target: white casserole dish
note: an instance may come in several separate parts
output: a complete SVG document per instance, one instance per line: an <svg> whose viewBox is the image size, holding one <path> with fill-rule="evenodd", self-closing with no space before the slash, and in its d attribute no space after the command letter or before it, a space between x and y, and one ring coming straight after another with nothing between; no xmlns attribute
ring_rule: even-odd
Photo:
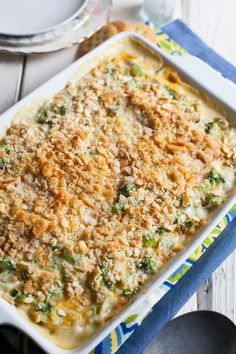
<svg viewBox="0 0 236 354"><path fill-rule="evenodd" d="M9 126L14 115L22 109L43 97L51 98L54 94L65 86L68 80L77 80L93 67L97 65L105 57L113 56L125 42L129 40L138 41L142 46L144 51L149 50L160 59L160 55L166 64L172 67L188 82L193 86L199 89L223 107L228 114L230 125L236 125L236 87L218 74L206 64L195 58L189 55L181 57L174 56L170 56L164 53L157 47L142 37L136 34L127 32L118 35L112 38L79 60L16 104L1 116L0 127L0 133L4 133L5 128ZM155 290L184 262L229 210L236 201L236 195L234 190L232 194L228 199L212 216L206 225L190 243L186 248L170 261L166 265L140 293L115 317L79 348L71 350L60 349L48 339L31 323L22 317L16 308L8 303L4 300L0 298L0 324L8 324L20 329L29 335L42 349L51 354L82 354L89 353L100 342L118 325L123 321Z"/></svg>

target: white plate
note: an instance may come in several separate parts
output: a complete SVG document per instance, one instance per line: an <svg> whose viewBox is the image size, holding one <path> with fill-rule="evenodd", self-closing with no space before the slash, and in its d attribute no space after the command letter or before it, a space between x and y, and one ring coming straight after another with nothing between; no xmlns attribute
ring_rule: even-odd
<svg viewBox="0 0 236 354"><path fill-rule="evenodd" d="M83 6L83 9L76 18L67 24L67 26L61 26L51 31L50 31L32 36L15 37L11 36L8 37L0 35L0 52L3 52L13 54L21 54L44 53L57 51L79 43L85 38L91 35L107 21L110 7L110 0L86 0L85 6ZM69 24L69 31L67 28Z"/></svg>
<svg viewBox="0 0 236 354"><path fill-rule="evenodd" d="M0 0L0 34L15 36L29 36L45 32L56 28L67 23L76 17L82 10L88 0L35 0Z"/></svg>

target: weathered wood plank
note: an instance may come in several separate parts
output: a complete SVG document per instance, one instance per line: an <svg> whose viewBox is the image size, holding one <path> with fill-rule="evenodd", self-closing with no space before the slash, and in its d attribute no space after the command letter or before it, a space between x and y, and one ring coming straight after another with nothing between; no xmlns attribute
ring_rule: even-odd
<svg viewBox="0 0 236 354"><path fill-rule="evenodd" d="M236 65L236 41L235 20L236 4L235 0L190 0L182 0L182 19L205 41L213 48L227 59Z"/></svg>
<svg viewBox="0 0 236 354"><path fill-rule="evenodd" d="M225 1L223 0L190 0L182 0L182 19L207 43L232 63L236 63L236 59L235 20L236 1L232 0ZM236 258L235 251L216 271L210 278L197 292L197 301L199 310L213 310L221 312L233 320L236 318L235 299Z"/></svg>
<svg viewBox="0 0 236 354"><path fill-rule="evenodd" d="M213 281L211 276L198 290L196 294L197 302L197 309L200 310L212 310L212 293Z"/></svg>
<svg viewBox="0 0 236 354"><path fill-rule="evenodd" d="M212 310L220 312L224 314L228 317L233 321L236 322L236 303L235 299L236 291L236 252L233 252L221 266L217 270L212 276L213 287L212 290Z"/></svg>
<svg viewBox="0 0 236 354"><path fill-rule="evenodd" d="M14 56L0 53L0 113L11 107L18 99L20 90L22 74L23 70L23 63L24 61L23 56L20 55Z"/></svg>
<svg viewBox="0 0 236 354"><path fill-rule="evenodd" d="M22 84L20 96L23 97L36 88L42 84L61 71L76 60L78 56L78 50L77 46L75 46L58 52L47 54L32 55L27 57Z"/></svg>

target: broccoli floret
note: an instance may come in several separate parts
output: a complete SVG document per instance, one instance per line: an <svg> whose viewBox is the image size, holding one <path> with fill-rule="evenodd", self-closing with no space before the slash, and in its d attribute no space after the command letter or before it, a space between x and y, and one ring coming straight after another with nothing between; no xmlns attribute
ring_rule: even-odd
<svg viewBox="0 0 236 354"><path fill-rule="evenodd" d="M54 297L59 298L63 296L63 288L58 286L59 287L55 287L50 293L51 296Z"/></svg>
<svg viewBox="0 0 236 354"><path fill-rule="evenodd" d="M130 74L132 77L143 76L144 74L144 73L141 66L139 64L135 63L131 66L130 73Z"/></svg>
<svg viewBox="0 0 236 354"><path fill-rule="evenodd" d="M157 244L157 234L155 233L145 233L143 236L143 246L146 247L155 247Z"/></svg>
<svg viewBox="0 0 236 354"><path fill-rule="evenodd" d="M223 201L223 198L220 196L213 195L209 195L206 200L206 204L204 205L205 207L210 209L211 208L217 207L221 205Z"/></svg>
<svg viewBox="0 0 236 354"><path fill-rule="evenodd" d="M7 160L3 157L1 158L0 159L0 169L4 169L5 168L7 164Z"/></svg>
<svg viewBox="0 0 236 354"><path fill-rule="evenodd" d="M227 127L227 122L226 122L222 119L217 117L211 122L207 123L205 127L205 131L207 134L211 134L213 130L216 125L220 126L222 129L226 129Z"/></svg>
<svg viewBox="0 0 236 354"><path fill-rule="evenodd" d="M66 112L66 108L63 106L59 106L55 105L50 107L50 111L56 114L64 115Z"/></svg>
<svg viewBox="0 0 236 354"><path fill-rule="evenodd" d="M194 227L195 223L193 220L189 219L188 219L180 226L182 231L182 232L186 232L187 230L188 229L192 229L190 228Z"/></svg>
<svg viewBox="0 0 236 354"><path fill-rule="evenodd" d="M124 210L124 205L120 203L116 203L112 205L111 208L111 212L114 214L119 214L123 212Z"/></svg>
<svg viewBox="0 0 236 354"><path fill-rule="evenodd" d="M165 86L165 88L172 97L175 101L177 98L177 92L168 86Z"/></svg>
<svg viewBox="0 0 236 354"><path fill-rule="evenodd" d="M184 225L185 225L185 227L189 229L189 228L193 227L195 223L191 220L187 220Z"/></svg>
<svg viewBox="0 0 236 354"><path fill-rule="evenodd" d="M147 274L152 273L153 273L155 269L156 263L152 257L147 257L142 260L140 264L140 268L143 272Z"/></svg>
<svg viewBox="0 0 236 354"><path fill-rule="evenodd" d="M26 268L21 272L21 276L23 280L27 280L31 277L30 276L29 272L27 268Z"/></svg>
<svg viewBox="0 0 236 354"><path fill-rule="evenodd" d="M206 124L205 131L208 135L209 134L211 133L215 123L214 122L210 122Z"/></svg>
<svg viewBox="0 0 236 354"><path fill-rule="evenodd" d="M116 116L117 114L118 109L113 107L108 107L107 110L108 115L112 117Z"/></svg>
<svg viewBox="0 0 236 354"><path fill-rule="evenodd" d="M138 291L138 287L134 287L136 288L127 288L123 290L123 295L125 296L129 296L134 294Z"/></svg>
<svg viewBox="0 0 236 354"><path fill-rule="evenodd" d="M0 151L7 152L8 152L8 150L5 139L4 139L0 145Z"/></svg>
<svg viewBox="0 0 236 354"><path fill-rule="evenodd" d="M81 259L82 255L81 253L72 254L72 253L66 250L64 250L61 255L60 258L65 261L71 264L74 264Z"/></svg>
<svg viewBox="0 0 236 354"><path fill-rule="evenodd" d="M56 114L64 115L66 112L66 108L63 106L58 106L56 105L48 106L47 105L42 107L41 108L38 112L38 114L36 118L36 122L40 124L42 124L46 123L46 118L48 118L50 114L50 113L55 115Z"/></svg>
<svg viewBox="0 0 236 354"><path fill-rule="evenodd" d="M35 301L34 306L35 310L41 312L46 313L50 311L51 311L52 307L52 306L49 302L43 303L45 302Z"/></svg>
<svg viewBox="0 0 236 354"><path fill-rule="evenodd" d="M141 89L143 89L144 85L143 83L135 80L135 84L136 88Z"/></svg>
<svg viewBox="0 0 236 354"><path fill-rule="evenodd" d="M50 109L50 107L48 106L44 106L39 110L36 120L36 122L40 124L44 124L46 120L46 119L48 116Z"/></svg>
<svg viewBox="0 0 236 354"><path fill-rule="evenodd" d="M169 231L164 227L159 227L156 231L159 235L164 234L162 233Z"/></svg>
<svg viewBox="0 0 236 354"><path fill-rule="evenodd" d="M100 314L101 310L101 306L102 307L100 303L99 305L95 305L91 307L91 316L94 317Z"/></svg>
<svg viewBox="0 0 236 354"><path fill-rule="evenodd" d="M225 184L226 183L224 179L225 178L223 178L218 174L216 170L211 170L208 176L208 181L209 179L210 183L216 183L217 185L221 184Z"/></svg>
<svg viewBox="0 0 236 354"><path fill-rule="evenodd" d="M111 74L109 75L114 76L116 73L116 69L112 68L106 68L104 72L106 74Z"/></svg>
<svg viewBox="0 0 236 354"><path fill-rule="evenodd" d="M136 190L136 185L133 183L128 183L120 187L119 192L119 194L121 194L125 196L126 197L127 197L131 196L132 192Z"/></svg>
<svg viewBox="0 0 236 354"><path fill-rule="evenodd" d="M175 217L173 221L173 225L178 225L179 220L179 216L175 216Z"/></svg>
<svg viewBox="0 0 236 354"><path fill-rule="evenodd" d="M105 279L103 279L104 284L108 290L112 290L113 284L112 282Z"/></svg>
<svg viewBox="0 0 236 354"><path fill-rule="evenodd" d="M4 259L0 261L0 271L4 272L5 271L11 271L15 270L15 268L11 262L10 260Z"/></svg>
<svg viewBox="0 0 236 354"><path fill-rule="evenodd" d="M228 128L228 123L226 119L221 119L223 118L216 117L214 120L214 122L218 124L220 127L220 128L224 130Z"/></svg>
<svg viewBox="0 0 236 354"><path fill-rule="evenodd" d="M27 296L27 295L20 293L15 297L15 302L16 306L17 306L23 303Z"/></svg>
<svg viewBox="0 0 236 354"><path fill-rule="evenodd" d="M108 264L105 263L102 268L101 270L102 272L102 279L103 283L108 290L112 290L113 284L109 279L109 271Z"/></svg>
<svg viewBox="0 0 236 354"><path fill-rule="evenodd" d="M15 298L19 293L19 290L16 288L15 288L10 291L10 295Z"/></svg>

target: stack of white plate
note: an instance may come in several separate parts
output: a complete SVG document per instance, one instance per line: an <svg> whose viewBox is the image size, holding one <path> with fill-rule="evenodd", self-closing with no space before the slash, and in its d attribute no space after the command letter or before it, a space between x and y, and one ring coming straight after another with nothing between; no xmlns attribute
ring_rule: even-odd
<svg viewBox="0 0 236 354"><path fill-rule="evenodd" d="M107 21L111 0L39 0L35 1L29 0L8 0L6 1L0 1L0 51L11 53L20 53L25 54L50 52L62 49L81 42L85 38L89 36Z"/></svg>

